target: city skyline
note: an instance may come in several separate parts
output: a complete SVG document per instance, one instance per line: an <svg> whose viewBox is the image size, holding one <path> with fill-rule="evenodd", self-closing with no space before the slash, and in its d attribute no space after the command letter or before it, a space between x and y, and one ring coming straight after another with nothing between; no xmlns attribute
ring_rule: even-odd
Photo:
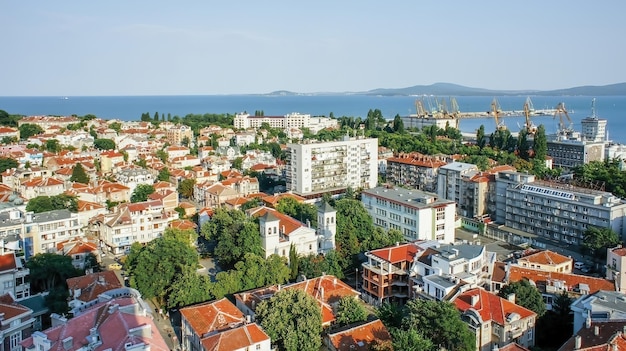
<svg viewBox="0 0 626 351"><path fill-rule="evenodd" d="M594 4L578 1L504 3L495 1L446 3L397 2L393 3L320 1L294 4L286 1L219 3L194 1L181 4L154 1L90 3L77 1L53 2L5 2L0 5L0 18L6 29L0 33L4 54L0 56L1 78L0 96L160 95L233 94L264 93L281 90L305 93L363 91L380 88L399 88L445 82L471 87L499 90L548 90L587 85L604 85L626 82L626 73L621 66L626 60L626 48L618 44L619 34L626 32L626 26L619 17L626 4L613 0Z"/></svg>

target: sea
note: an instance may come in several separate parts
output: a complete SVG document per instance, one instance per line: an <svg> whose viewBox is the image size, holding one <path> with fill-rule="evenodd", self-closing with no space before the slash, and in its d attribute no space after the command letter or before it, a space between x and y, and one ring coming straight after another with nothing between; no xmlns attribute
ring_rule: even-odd
<svg viewBox="0 0 626 351"><path fill-rule="evenodd" d="M310 114L316 116L329 116L331 112L335 117L348 116L365 118L370 109L380 109L386 119L393 119L395 115L405 116L416 113L416 99L441 99L441 97L353 95L303 95L221 95L161 96L92 96L0 97L0 110L4 110L11 114L34 115L82 115L91 114L104 119L118 119L126 121L139 120L142 113L148 112L152 116L156 113L182 117L188 114L223 113L233 114L245 111L252 114L259 109L266 115L283 115L294 112ZM599 118L606 119L609 139L617 143L626 144L626 96L600 96L595 99L595 115ZM552 109L562 102L573 122L573 129L581 130L581 120L592 115L592 96L530 96L535 110ZM456 99L461 112L486 112L491 110L492 96L457 96ZM492 117L460 119L459 128L462 132L475 132L481 125L485 126L486 131L495 130L495 123ZM496 96L502 111L521 111L528 96ZM536 116L532 118L535 125L543 124L548 134L557 131L559 119L551 116ZM519 131L524 123L524 117L505 116L502 120L512 132Z"/></svg>

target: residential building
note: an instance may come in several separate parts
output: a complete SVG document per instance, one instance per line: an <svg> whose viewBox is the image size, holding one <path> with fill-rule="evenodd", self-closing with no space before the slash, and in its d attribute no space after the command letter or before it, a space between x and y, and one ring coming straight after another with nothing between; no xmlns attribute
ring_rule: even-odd
<svg viewBox="0 0 626 351"><path fill-rule="evenodd" d="M62 242L57 245L57 254L67 256L71 258L73 267L84 271L87 268L95 268L91 265L98 263L100 260L100 251L96 244L83 239L75 239ZM90 261L91 256L96 257L96 262Z"/></svg>
<svg viewBox="0 0 626 351"><path fill-rule="evenodd" d="M261 127L263 123L267 123L270 127L275 128L284 129L293 127L300 128L304 127L310 129L313 134L321 130L327 128L336 128L338 125L338 121L330 118L317 117L313 117L309 114L301 114L296 112L281 116L252 116L245 112L236 114L234 120L234 127L238 129L259 128Z"/></svg>
<svg viewBox="0 0 626 351"><path fill-rule="evenodd" d="M342 329L333 332L329 332L324 338L324 343L330 351L370 351L375 342L387 342L391 343L391 336L385 326L379 319L377 319L353 326L348 329Z"/></svg>
<svg viewBox="0 0 626 351"><path fill-rule="evenodd" d="M153 185L155 180L154 176L151 172L146 169L139 167L132 166L121 170L115 173L115 177L117 182L122 185L129 188L129 192L132 194L137 186L141 184L148 185Z"/></svg>
<svg viewBox="0 0 626 351"><path fill-rule="evenodd" d="M14 138L17 140L21 139L20 138L20 134L19 129L15 128L7 127L3 126L1 127L0 128L0 139L7 138Z"/></svg>
<svg viewBox="0 0 626 351"><path fill-rule="evenodd" d="M24 225L25 217L24 213L16 207L13 207L0 213L0 245L1 249L7 251L11 250L16 251L23 249L22 243L24 232Z"/></svg>
<svg viewBox="0 0 626 351"><path fill-rule="evenodd" d="M7 293L0 296L0 316L2 316L2 320L0 320L0 351L21 351L22 347L20 344L22 340L28 338L33 331L34 318L33 317L33 310L15 301L11 295Z"/></svg>
<svg viewBox="0 0 626 351"><path fill-rule="evenodd" d="M606 271L606 279L615 281L616 290L623 293L626 293L626 249L620 245L614 248L607 248Z"/></svg>
<svg viewBox="0 0 626 351"><path fill-rule="evenodd" d="M181 125L172 126L166 130L166 137L169 143L173 145L182 145L184 139L189 143L193 141L193 133L192 128L186 125L180 124Z"/></svg>
<svg viewBox="0 0 626 351"><path fill-rule="evenodd" d="M479 172L477 165L461 162L453 162L439 168L437 179L437 193L440 197L460 203L462 198L467 190L468 183L463 181L464 178L468 178ZM460 209L456 210L461 214Z"/></svg>
<svg viewBox="0 0 626 351"><path fill-rule="evenodd" d="M606 350L617 351L626 350L626 321L605 322L596 322L587 324L561 346L557 351L569 351L573 350L580 351L587 351Z"/></svg>
<svg viewBox="0 0 626 351"><path fill-rule="evenodd" d="M87 309L96 304L100 301L99 295L110 290L123 288L115 272L109 270L107 271L93 273L82 276L66 279L66 281L69 291L69 300L68 305L70 309L70 313L75 316L78 315Z"/></svg>
<svg viewBox="0 0 626 351"><path fill-rule="evenodd" d="M549 250L543 250L526 256L520 257L517 261L517 265L525 268L529 268L541 270L549 272L555 272L571 274L573 267L573 260L571 257L565 256Z"/></svg>
<svg viewBox="0 0 626 351"><path fill-rule="evenodd" d="M547 146L547 153L552 159L553 167L569 169L594 161L603 161L605 158L605 151L606 141L593 141L581 140L578 138L572 139L564 138L558 137L548 137Z"/></svg>
<svg viewBox="0 0 626 351"><path fill-rule="evenodd" d="M378 159L378 140L369 138L350 138L346 136L342 141L322 142L314 142L299 144L287 144L286 184L287 191L292 191L301 196L316 198L327 192L342 192L349 187L356 189L368 189L376 186L378 179L377 163Z"/></svg>
<svg viewBox="0 0 626 351"><path fill-rule="evenodd" d="M27 181L22 182L19 187L19 191L22 196L27 199L32 199L38 196L55 196L60 194L64 192L64 181L52 177L46 178L37 178Z"/></svg>
<svg viewBox="0 0 626 351"><path fill-rule="evenodd" d="M41 253L56 253L58 243L74 239L82 239L84 236L78 214L72 213L66 209L61 209L33 214L32 212L27 212L26 215L24 235L24 247L25 255L27 259L32 256Z"/></svg>
<svg viewBox="0 0 626 351"><path fill-rule="evenodd" d="M281 213L276 210L263 206L248 211L249 215L259 218L261 241L262 246L265 252L265 257L275 254L289 259L289 253L291 246L295 247L296 252L300 255L306 256L312 254L323 254L335 248L336 222L336 212L328 203L324 203L317 207L317 214L318 228L312 228L309 222L303 223L287 215Z"/></svg>
<svg viewBox="0 0 626 351"><path fill-rule="evenodd" d="M492 351L495 347L504 346L514 342L527 348L535 345L535 328L537 313L515 304L515 297L513 293L507 300L480 288L476 288L464 292L452 301L462 314L462 318L476 337L476 350L485 351Z"/></svg>
<svg viewBox="0 0 626 351"><path fill-rule="evenodd" d="M268 299L281 290L296 289L304 291L310 296L317 300L321 308L322 320L323 327L329 326L336 319L335 315L340 299L348 296L357 297L361 294L339 279L331 275L324 275L319 277L308 279L298 282L285 285L275 285L234 294L236 305L245 316L250 316L252 321L254 321L256 307L261 302Z"/></svg>
<svg viewBox="0 0 626 351"><path fill-rule="evenodd" d="M141 299L141 295L135 289L121 288L108 291L100 295L96 304L70 319L53 314L52 328L35 332L21 343L24 350L31 351L50 351L55 350L74 351L119 349L129 351L165 351L169 350L154 321L146 302Z"/></svg>
<svg viewBox="0 0 626 351"><path fill-rule="evenodd" d="M431 192L437 191L436 184L438 171L439 167L445 166L447 163L445 160L438 157L425 155L415 152L411 153L401 153L396 156L390 157L386 159L386 171L387 181L395 185L404 185L413 188Z"/></svg>
<svg viewBox="0 0 626 351"><path fill-rule="evenodd" d="M77 201L79 219L80 223L83 227L87 227L90 220L94 217L98 215L107 213L108 211L105 206L98 203L86 201L79 199Z"/></svg>
<svg viewBox="0 0 626 351"><path fill-rule="evenodd" d="M100 153L100 161L101 173L105 174L113 171L116 166L124 163L124 155L119 152L111 150L112 151L107 151Z"/></svg>
<svg viewBox="0 0 626 351"><path fill-rule="evenodd" d="M599 118L594 115L581 119L582 134L581 132L583 140L594 142L603 142L607 140L607 120Z"/></svg>
<svg viewBox="0 0 626 351"><path fill-rule="evenodd" d="M0 256L0 295L9 294L19 301L29 297L31 295L30 288L30 271L25 265L21 258L16 256L14 252L4 252L4 249Z"/></svg>
<svg viewBox="0 0 626 351"><path fill-rule="evenodd" d="M573 333L575 334L585 327L586 323L614 321L622 321L626 320L626 295L620 292L600 290L592 294L586 295L582 295L571 303L570 308L574 316L573 325Z"/></svg>
<svg viewBox="0 0 626 351"><path fill-rule="evenodd" d="M401 188L383 187L378 187L361 192L361 201L373 219L375 225L387 230L392 229L400 231L407 240L436 240L446 243L454 243L456 208L456 202L440 198L437 194Z"/></svg>
<svg viewBox="0 0 626 351"><path fill-rule="evenodd" d="M367 261L362 264L362 273L361 277L363 293L363 299L367 302L372 304L379 305L385 302L397 302L401 304L405 303L411 296L412 283L409 277L410 269L415 257L418 255L419 249L414 243L407 243L385 248L366 252Z"/></svg>
<svg viewBox="0 0 626 351"><path fill-rule="evenodd" d="M527 183L520 182L513 186L504 186L499 189L505 188L504 205L505 213L504 224L508 227L525 232L529 232L561 244L581 244L585 232L589 227L610 228L623 237L625 233L626 202L613 194L607 192L552 182L535 180ZM509 184L510 176L516 177L514 173L503 172L498 175L505 177L505 183ZM498 177L498 182L503 178Z"/></svg>
<svg viewBox="0 0 626 351"><path fill-rule="evenodd" d="M18 128L24 124L33 124L38 125L44 129L44 130L53 126L66 127L71 124L79 123L80 119L76 117L72 116L26 116L28 117L23 117L18 120Z"/></svg>

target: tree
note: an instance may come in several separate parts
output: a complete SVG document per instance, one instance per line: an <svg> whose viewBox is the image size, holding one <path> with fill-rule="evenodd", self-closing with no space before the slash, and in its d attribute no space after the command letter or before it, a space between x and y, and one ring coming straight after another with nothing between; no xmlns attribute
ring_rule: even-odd
<svg viewBox="0 0 626 351"><path fill-rule="evenodd" d="M409 301L405 306L406 316L403 322L403 329L408 331L412 329L421 332L425 338L431 340L433 344L451 351L474 351L476 347L475 344L475 336L461 319L460 314L454 305L448 302L443 302L418 299Z"/></svg>
<svg viewBox="0 0 626 351"><path fill-rule="evenodd" d="M86 173L81 163L79 161L74 167L72 171L72 174L69 181L87 184L89 183L89 177Z"/></svg>
<svg viewBox="0 0 626 351"><path fill-rule="evenodd" d="M395 118L394 116L393 127L393 131L400 134L404 133L404 124L402 119L400 115L398 114L396 114Z"/></svg>
<svg viewBox="0 0 626 351"><path fill-rule="evenodd" d="M606 248L614 247L620 243L620 239L617 233L610 228L588 227L583 234L583 240L582 247L594 257L601 259L606 257Z"/></svg>
<svg viewBox="0 0 626 351"><path fill-rule="evenodd" d="M12 158L2 157L0 157L0 174L8 169L17 168L19 163L18 162L18 161Z"/></svg>
<svg viewBox="0 0 626 351"><path fill-rule="evenodd" d="M367 320L368 316L368 312L360 301L356 298L352 296L343 296L339 301L336 317L336 323L340 325L346 325L358 322L362 322Z"/></svg>
<svg viewBox="0 0 626 351"><path fill-rule="evenodd" d="M109 124L109 128L115 131L119 134L121 131L121 123L119 122L114 122Z"/></svg>
<svg viewBox="0 0 626 351"><path fill-rule="evenodd" d="M149 195L155 192L155 189L153 185L145 184L139 184L135 189L132 194L130 199L132 203L141 202L142 202L147 200Z"/></svg>
<svg viewBox="0 0 626 351"><path fill-rule="evenodd" d="M534 158L538 160L544 164L547 156L547 140L545 132L545 128L542 124L538 126L533 139L533 144Z"/></svg>
<svg viewBox="0 0 626 351"><path fill-rule="evenodd" d="M481 125L477 131L476 139L477 141L477 146L482 150L485 146L486 144L485 129L484 125Z"/></svg>
<svg viewBox="0 0 626 351"><path fill-rule="evenodd" d="M503 287L498 294L501 297L508 298L510 294L515 294L515 303L536 313L539 317L543 316L546 311L546 307L541 294L538 289L525 279L519 281L513 282Z"/></svg>
<svg viewBox="0 0 626 351"><path fill-rule="evenodd" d="M231 167L237 169L242 170L243 157L236 157L232 162Z"/></svg>
<svg viewBox="0 0 626 351"><path fill-rule="evenodd" d="M26 266L30 271L30 280L33 293L50 291L55 288L63 288L67 290L66 283L66 279L79 276L83 273L73 266L71 257L63 255L48 253L41 253L33 256L26 262Z"/></svg>
<svg viewBox="0 0 626 351"><path fill-rule="evenodd" d="M190 198L193 196L194 192L194 188L196 183L196 179L186 179L181 182L180 183L178 187L178 191L180 195L186 198Z"/></svg>
<svg viewBox="0 0 626 351"><path fill-rule="evenodd" d="M181 274L176 279L169 288L167 292L168 296L167 303L167 307L172 308L185 306L210 300L213 298L212 292L213 285L211 282L209 277L205 275L199 275L193 267L184 267Z"/></svg>
<svg viewBox="0 0 626 351"><path fill-rule="evenodd" d="M536 345L543 347L556 349L567 341L572 334L574 317L570 309L572 301L567 292L565 290L553 300L552 306L552 310L546 312L542 317L537 320L536 329L537 333L536 340Z"/></svg>
<svg viewBox="0 0 626 351"><path fill-rule="evenodd" d="M167 167L163 167L159 172L157 178L160 181L164 181L169 182L170 178L171 175L169 170Z"/></svg>
<svg viewBox="0 0 626 351"><path fill-rule="evenodd" d="M281 199L280 199L276 205L276 210L287 215L296 219L304 223L307 223L307 220L314 228L317 224L317 208L313 205L299 202L291 197L286 197Z"/></svg>
<svg viewBox="0 0 626 351"><path fill-rule="evenodd" d="M44 131L42 127L38 125L34 124L23 124L19 127L20 137L22 139L27 139L31 137L32 136L44 133Z"/></svg>
<svg viewBox="0 0 626 351"><path fill-rule="evenodd" d="M524 160L528 160L530 155L530 143L528 140L528 133L526 129L525 128L520 131L518 136L517 143L518 156Z"/></svg>
<svg viewBox="0 0 626 351"><path fill-rule="evenodd" d="M290 247L289 256L290 278L291 280L295 280L297 278L299 269L299 256L296 249L295 245L292 243Z"/></svg>
<svg viewBox="0 0 626 351"><path fill-rule="evenodd" d="M63 209L67 209L71 212L77 212L77 201L76 197L64 194L53 196L39 196L32 199L28 202L26 207L26 211L33 211L34 213L38 213L50 211Z"/></svg>
<svg viewBox="0 0 626 351"><path fill-rule="evenodd" d="M102 138L103 139L95 139L93 144L96 149L103 150L114 150L116 146L114 141L110 139L106 139Z"/></svg>
<svg viewBox="0 0 626 351"><path fill-rule="evenodd" d="M402 330L404 329L391 329L392 340L393 348L394 350L411 351L433 351L438 350L430 339L426 338L415 329Z"/></svg>
<svg viewBox="0 0 626 351"><path fill-rule="evenodd" d="M56 139L48 139L45 143L45 149L50 152L55 153L56 153L61 149L59 141Z"/></svg>
<svg viewBox="0 0 626 351"><path fill-rule="evenodd" d="M316 300L305 292L297 289L288 289L279 291L269 299L258 304L256 311L256 319L280 350L293 351L299 350L308 351L318 351L322 345L321 340L322 325L321 310Z"/></svg>

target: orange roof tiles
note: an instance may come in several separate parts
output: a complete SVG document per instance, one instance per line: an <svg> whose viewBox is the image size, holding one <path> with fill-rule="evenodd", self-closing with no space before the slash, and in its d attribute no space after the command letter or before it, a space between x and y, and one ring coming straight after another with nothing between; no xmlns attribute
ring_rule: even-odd
<svg viewBox="0 0 626 351"><path fill-rule="evenodd" d="M113 289L121 288L122 286L114 271L105 271L103 272L94 273L83 276L72 278L66 280L68 288L72 293L77 289L80 289L80 296L74 296L75 299L87 302L96 300L100 294Z"/></svg>
<svg viewBox="0 0 626 351"><path fill-rule="evenodd" d="M604 279L580 275L554 272L550 272L515 266L511 266L509 273L509 281L513 282L525 279L531 280L539 286L551 285L551 281L563 281L567 290L571 290L581 284L586 284L589 288L589 295L601 290L615 291L615 282Z"/></svg>
<svg viewBox="0 0 626 351"><path fill-rule="evenodd" d="M335 350L340 351L349 351L353 350L360 351L365 351L370 350L370 344L374 341L390 341L391 337L387 329L379 319L359 325L346 330L337 332L333 334L328 334L328 337Z"/></svg>
<svg viewBox="0 0 626 351"><path fill-rule="evenodd" d="M517 261L526 261L530 263L540 264L547 265L557 265L562 264L568 262L572 263L572 258L565 256L549 250L544 250L521 258Z"/></svg>
<svg viewBox="0 0 626 351"><path fill-rule="evenodd" d="M0 296L0 313L5 321L29 312L33 313L30 309L20 304L15 302L12 296L8 293L5 294Z"/></svg>
<svg viewBox="0 0 626 351"><path fill-rule="evenodd" d="M291 198L295 199L298 203L303 203L306 199L302 197L295 194L285 193L281 193L283 194L278 194L270 196L263 197L262 200L264 202L273 208L281 199L286 198Z"/></svg>
<svg viewBox="0 0 626 351"><path fill-rule="evenodd" d="M175 220L171 222L170 221L169 226L172 228L183 230L193 230L197 229L197 225L194 223L188 220Z"/></svg>
<svg viewBox="0 0 626 351"><path fill-rule="evenodd" d="M458 309L463 312L471 308L477 311L480 315L483 321L493 321L503 326L505 325L507 316L512 313L517 313L522 319L535 316L536 318L536 313L489 292L481 288L474 288L463 293L456 298L453 302ZM472 296L478 296L477 302L472 305Z"/></svg>
<svg viewBox="0 0 626 351"><path fill-rule="evenodd" d="M401 245L378 249L376 250L370 251L370 254L374 255L393 264L394 263L403 262L407 261L411 262L417 253L418 251L417 247L412 243L401 244Z"/></svg>
<svg viewBox="0 0 626 351"><path fill-rule="evenodd" d="M201 337L210 332L223 330L231 327L233 323L238 324L245 322L245 317L241 311L232 303L226 298L211 302L190 306L180 309L181 317L188 322L194 333Z"/></svg>
<svg viewBox="0 0 626 351"><path fill-rule="evenodd" d="M249 347L267 340L268 342L270 340L269 336L255 323L253 323L220 332L220 333L209 336L201 340L202 345L204 350L209 351L222 351L247 350Z"/></svg>
<svg viewBox="0 0 626 351"><path fill-rule="evenodd" d="M289 216L279 212L271 208L265 207L261 207L256 210L253 214L254 217L261 217L268 213L270 213L276 217L280 222L279 226L282 230L283 234L288 236L290 234L294 231L302 227L306 227L305 224Z"/></svg>
<svg viewBox="0 0 626 351"><path fill-rule="evenodd" d="M619 247L617 248L611 249L611 252L614 254L621 256L626 256L626 248Z"/></svg>
<svg viewBox="0 0 626 351"><path fill-rule="evenodd" d="M3 272L16 269L17 267L15 254L12 252L8 253L6 253L0 256L0 272Z"/></svg>

